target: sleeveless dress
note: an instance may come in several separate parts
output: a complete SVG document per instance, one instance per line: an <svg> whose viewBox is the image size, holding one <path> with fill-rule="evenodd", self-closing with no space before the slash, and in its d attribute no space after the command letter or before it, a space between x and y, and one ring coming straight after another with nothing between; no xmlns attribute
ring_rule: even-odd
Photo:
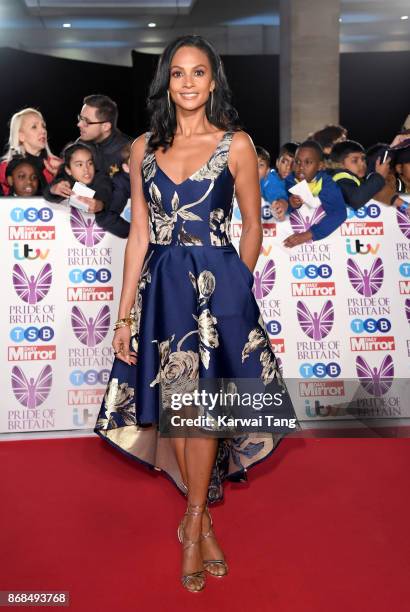
<svg viewBox="0 0 410 612"><path fill-rule="evenodd" d="M140 276L135 304L136 322L131 329L131 347L137 354L137 364L132 366L115 359L94 432L116 448L149 467L163 471L182 492L186 492L170 439L160 435L158 426L159 392L160 383L177 386L197 379L229 377L262 379L264 385L275 379L284 385L257 303L252 292L253 275L240 258L230 240L230 223L234 193L234 181L228 166L228 158L233 132L225 132L209 161L183 182L176 184L158 166L154 153L145 153L142 164L143 188L149 214L150 241ZM223 498L223 480L246 481L246 469L268 458L285 434L268 433L248 434L218 438L218 448L208 491L208 503L219 501Z"/></svg>

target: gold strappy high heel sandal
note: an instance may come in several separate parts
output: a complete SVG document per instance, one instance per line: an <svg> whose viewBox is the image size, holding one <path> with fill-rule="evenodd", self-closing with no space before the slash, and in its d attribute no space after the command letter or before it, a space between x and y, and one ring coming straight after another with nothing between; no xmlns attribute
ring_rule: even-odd
<svg viewBox="0 0 410 612"><path fill-rule="evenodd" d="M218 578L221 578L227 575L228 571L228 565L224 559L220 559L216 560L203 560L204 569L211 575ZM212 527L213 523L212 518L210 514L207 505L205 511L209 517L210 523L210 528L206 534L202 534L201 538L204 539L210 537L215 538L215 534ZM222 573L216 573L211 570L212 565L216 566L217 572L219 572L221 567L223 569Z"/></svg>
<svg viewBox="0 0 410 612"><path fill-rule="evenodd" d="M199 592L205 588L205 575L203 570L184 575L181 578L182 585L190 592ZM182 519L177 531L178 539L183 545L183 550L201 542L201 536L199 539L195 540L184 539L184 519ZM187 510L184 515L193 515L195 516L202 515L204 510L205 504L199 505L188 504ZM192 579L197 579L195 578L201 579L201 585L198 589L192 586Z"/></svg>

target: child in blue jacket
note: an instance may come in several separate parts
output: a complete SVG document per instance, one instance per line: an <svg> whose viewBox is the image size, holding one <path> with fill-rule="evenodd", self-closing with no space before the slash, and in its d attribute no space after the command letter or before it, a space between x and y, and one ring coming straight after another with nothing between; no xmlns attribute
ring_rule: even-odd
<svg viewBox="0 0 410 612"><path fill-rule="evenodd" d="M271 161L270 154L262 147L256 145L256 151L258 159L258 167L262 199L270 205L267 213L263 211L263 216L265 220L275 216L279 220L284 220L287 206L282 205L287 196L285 184L285 179L289 175L293 168L294 158L298 143L289 142L281 146L278 157L276 161L276 169L271 168Z"/></svg>
<svg viewBox="0 0 410 612"><path fill-rule="evenodd" d="M287 238L284 242L285 247L293 247L306 242L324 239L334 231L345 221L347 216L346 205L339 187L324 169L323 156L323 150L317 142L307 140L298 147L295 157L294 170L286 179L285 184L287 191L288 213L301 207L303 203L301 197L290 193L289 188L305 179L313 196L318 198L326 215L306 231L295 233Z"/></svg>

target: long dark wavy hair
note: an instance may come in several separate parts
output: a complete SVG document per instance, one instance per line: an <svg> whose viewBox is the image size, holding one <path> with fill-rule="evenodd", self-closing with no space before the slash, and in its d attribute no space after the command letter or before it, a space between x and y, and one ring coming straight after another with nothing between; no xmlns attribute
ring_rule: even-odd
<svg viewBox="0 0 410 612"><path fill-rule="evenodd" d="M176 115L175 106L171 99L169 109L167 92L169 86L171 61L174 55L179 48L186 46L195 47L206 53L210 62L215 88L213 93L212 116L211 112L211 96L209 96L206 106L206 115L209 122L221 129L232 131L236 131L240 129L237 110L231 105L231 93L220 57L210 43L199 35L185 35L170 42L163 52L159 60L154 78L150 87L147 105L150 116L150 128L151 134L148 144L148 151L152 152L159 148L166 150L172 145L176 128Z"/></svg>

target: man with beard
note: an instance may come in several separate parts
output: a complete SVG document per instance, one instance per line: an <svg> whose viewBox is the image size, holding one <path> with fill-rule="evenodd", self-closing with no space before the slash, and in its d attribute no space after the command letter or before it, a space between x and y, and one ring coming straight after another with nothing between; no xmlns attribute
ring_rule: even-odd
<svg viewBox="0 0 410 612"><path fill-rule="evenodd" d="M93 148L97 168L111 177L120 170L123 162L121 151L126 144L132 142L132 138L119 131L117 127L118 111L117 105L112 99L105 95L99 94L95 94L84 97L82 110L78 116L78 127L80 131L80 137L76 142L86 144Z"/></svg>

